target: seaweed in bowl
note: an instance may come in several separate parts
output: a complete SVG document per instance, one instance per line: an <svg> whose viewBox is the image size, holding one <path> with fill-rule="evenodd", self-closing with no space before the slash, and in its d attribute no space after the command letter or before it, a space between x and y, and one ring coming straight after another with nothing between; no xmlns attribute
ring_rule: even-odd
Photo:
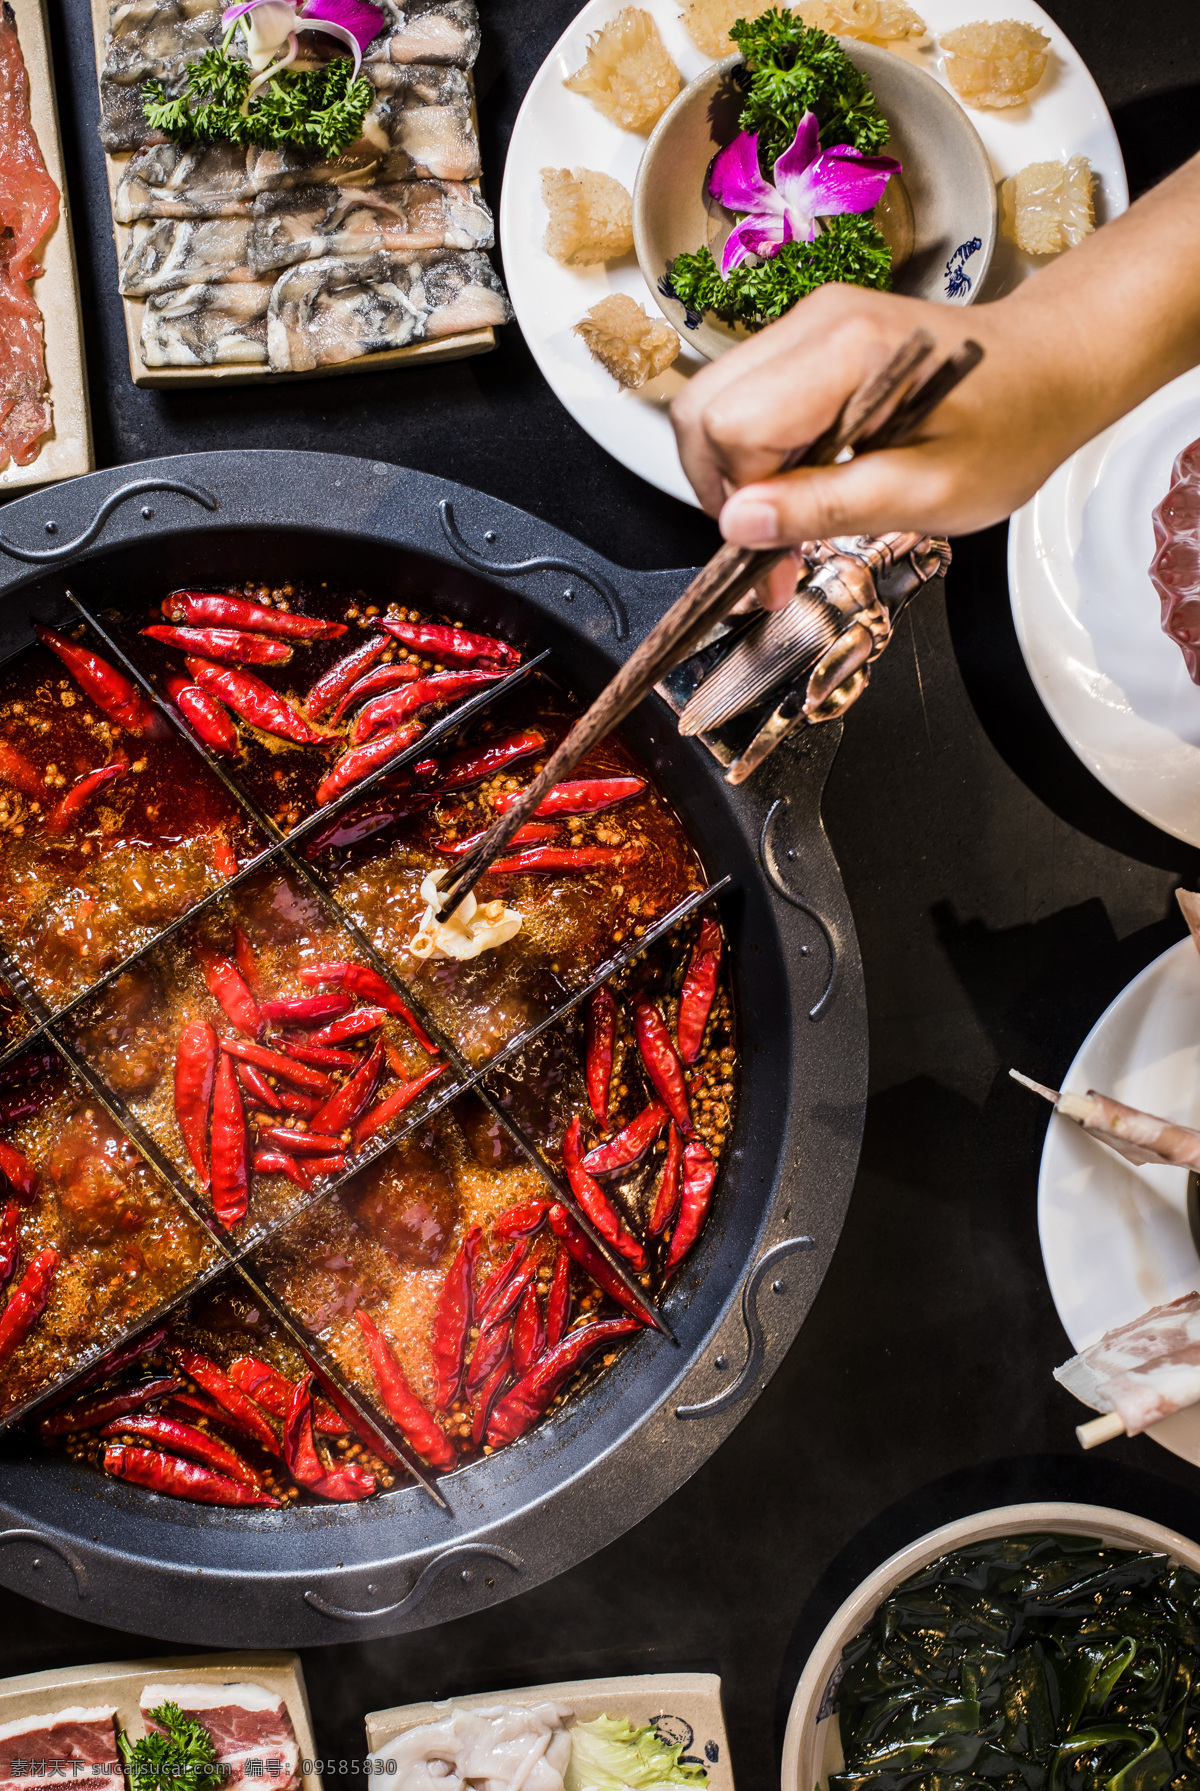
<svg viewBox="0 0 1200 1791"><path fill-rule="evenodd" d="M877 1607L869 1626L844 1647L835 1703L845 1764L828 1779L829 1791L962 1791L985 1785L1032 1791L1151 1791L1200 1783L1200 1576L1163 1554L1112 1546L1092 1537L1041 1532L982 1541L940 1556L894 1589Z"/></svg>

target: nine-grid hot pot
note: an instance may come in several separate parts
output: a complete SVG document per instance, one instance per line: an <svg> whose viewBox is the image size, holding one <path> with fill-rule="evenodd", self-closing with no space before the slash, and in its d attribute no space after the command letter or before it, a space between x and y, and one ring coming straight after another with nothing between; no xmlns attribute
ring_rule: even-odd
<svg viewBox="0 0 1200 1791"><path fill-rule="evenodd" d="M678 739L664 705L645 705L593 773L637 786L631 808L542 822L521 851L567 855L572 871L500 884L532 917L518 944L465 964L417 963L400 949L427 863L447 862L524 771L503 752L566 725L575 692L594 692L685 580L678 574L626 574L525 515L457 487L383 465L321 456L250 453L186 458L100 475L5 510L0 573L7 597L0 698L67 752L73 729L91 729L108 765L141 750L154 822L116 821L119 846L74 823L63 766L37 756L50 790L31 816L12 798L5 831L10 1026L0 1070L21 1137L50 1161L65 1294L46 1347L13 1355L0 1553L8 1583L98 1619L221 1641L318 1641L433 1622L518 1591L599 1547L671 1492L717 1444L774 1368L812 1300L840 1229L860 1132L866 1035L853 931L818 813L834 732L783 755L766 788L730 791L705 747ZM363 779L337 776L352 742L286 742L250 725L228 753L180 720L180 645L141 632L169 592L240 590L353 630L338 643L290 643L274 659L283 680L313 680L377 638L376 616L443 616L506 644ZM375 1481L375 1498L331 1503L314 1476L289 1481L283 1507L185 1504L96 1473L88 1447L46 1454L37 1439L65 1409L162 1374L172 1413L236 1447L238 1427L206 1424L213 1361L270 1406L247 1363L267 1360L296 1382L315 1370L321 1398L274 1414L303 1463ZM30 650L30 617L119 668L151 726L115 735L69 676L47 679ZM688 1070L692 1105L675 1115L642 1036L652 1009L672 1026L719 922L723 963ZM435 1335L456 1265L474 1307L453 1387L436 1392L438 1357L405 1360L425 1417L394 1393L398 1313ZM715 1205L698 1239L674 1248L684 1218L649 1223L686 1131L689 1151L720 1163ZM379 725L354 723L359 754L405 714L405 689L456 670L416 651L370 661ZM584 1386L566 1373L521 1415L521 1368L546 1356L546 1324L600 1327ZM611 1199L594 1206L580 1169L579 1109L595 1125L595 1028L606 1011L614 1034L613 1117L590 1160ZM217 1033L198 1147L178 1104L181 1049ZM239 1112L258 1107L243 1200L230 1195L225 1132L232 1086ZM593 1155L649 1113L653 1145L622 1165ZM472 1361L496 1330L478 1310L498 1290L510 1360ZM67 809L45 865L49 805ZM114 1426L108 1450L155 1443ZM265 1028L236 1010L250 986ZM26 1218L25 1272L42 1240ZM136 1357L114 1381L112 1351Z"/></svg>

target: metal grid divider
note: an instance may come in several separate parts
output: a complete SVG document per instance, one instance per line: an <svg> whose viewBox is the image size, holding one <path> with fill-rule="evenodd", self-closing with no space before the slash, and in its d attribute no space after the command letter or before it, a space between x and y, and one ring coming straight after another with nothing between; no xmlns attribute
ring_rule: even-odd
<svg viewBox="0 0 1200 1791"><path fill-rule="evenodd" d="M520 1152L572 1214L657 1328L674 1341L670 1327L555 1174L540 1149L485 1088L485 1081L728 884L728 877L686 898L599 970L582 988L509 1042L485 1064L473 1070L317 874L294 854L293 845L363 798L370 790L510 691L549 657L549 649L431 726L410 748L311 814L286 836L166 705L140 669L73 592L66 593L79 614L270 843L261 853L62 1008L52 1013L18 967L5 960L3 970L24 1010L35 1020L34 1030L0 1054L0 1068L45 1039L81 1079L191 1216L214 1239L222 1260L190 1281L187 1288L129 1328L128 1337L148 1327L219 1275L233 1271L268 1310L302 1354L402 1461L418 1483L440 1506L446 1503L413 1462L404 1437L366 1405L325 1347L250 1272L245 1262L269 1240L340 1189L372 1161L401 1142L436 1113L474 1088ZM58 1032L59 1025L126 971L247 880L280 861L306 884L335 924L350 934L371 966L413 1008L441 1048L457 1079L399 1130L357 1158L352 1168L235 1249L220 1236L209 1215L196 1206L186 1183L121 1099ZM0 1421L0 1428L29 1413L72 1383L69 1374Z"/></svg>
<svg viewBox="0 0 1200 1791"><path fill-rule="evenodd" d="M227 776L210 749L179 722L176 726L208 768L216 773L259 831L276 839L277 858L307 885L335 924L350 934L372 968L410 1006L456 1072L460 1084L465 1084L473 1074L454 1043L425 1011L424 1006L310 866L294 855L291 836L281 836L275 823L239 783ZM479 1092L495 1118L509 1134L517 1148L537 1170L558 1199L567 1204L579 1224L631 1296L658 1330L671 1337L670 1328L614 1249L604 1240L569 1190L562 1185L540 1151L481 1085ZM116 656L141 690L163 710L167 710L147 677L78 597L68 591L72 604L107 649ZM548 650L491 689L495 697L513 687L521 674L546 661ZM355 798L362 796L361 786L355 786ZM420 736L427 750L428 734Z"/></svg>

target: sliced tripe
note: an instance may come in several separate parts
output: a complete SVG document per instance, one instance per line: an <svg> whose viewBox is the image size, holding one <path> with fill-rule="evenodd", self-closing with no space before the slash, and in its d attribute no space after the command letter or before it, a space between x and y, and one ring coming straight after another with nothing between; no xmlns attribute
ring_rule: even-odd
<svg viewBox="0 0 1200 1791"><path fill-rule="evenodd" d="M1056 254L1081 242L1094 231L1093 174L1087 158L1077 154L1068 160L1031 163L1001 183L1001 218L1003 232L1025 252L1040 255Z"/></svg>
<svg viewBox="0 0 1200 1791"><path fill-rule="evenodd" d="M613 293L590 308L574 329L606 371L624 387L632 389L640 388L666 370L679 355L680 339L676 331L663 321L650 319L632 297L623 293Z"/></svg>
<svg viewBox="0 0 1200 1791"><path fill-rule="evenodd" d="M581 167L571 168L542 168L541 173L542 198L549 215L543 245L548 254L565 265L590 265L620 257L633 248L633 208L631 195L621 183L606 173Z"/></svg>
<svg viewBox="0 0 1200 1791"><path fill-rule="evenodd" d="M569 90L588 97L603 115L624 129L642 132L650 130L682 85L680 73L664 44L651 14L629 5L590 37L584 65L563 82Z"/></svg>

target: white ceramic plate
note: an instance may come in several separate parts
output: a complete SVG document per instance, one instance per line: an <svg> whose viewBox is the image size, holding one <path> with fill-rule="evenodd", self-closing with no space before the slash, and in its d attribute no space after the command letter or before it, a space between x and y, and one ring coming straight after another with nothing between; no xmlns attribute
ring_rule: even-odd
<svg viewBox="0 0 1200 1791"><path fill-rule="evenodd" d="M1056 726L1088 769L1122 801L1152 823L1193 845L1200 845L1200 689L1191 682L1180 650L1161 632L1159 600L1147 573L1154 549L1151 513L1167 492L1174 456L1200 434L1200 369L1194 369L1168 385L1072 457L1010 522L1009 581L1016 629L1031 677Z"/></svg>
<svg viewBox="0 0 1200 1791"><path fill-rule="evenodd" d="M1186 1170L1126 1162L1067 1119L1052 1114L1044 1143L1039 1180L1039 1230L1045 1270L1060 1321L1077 1351L1150 1308L1200 1288L1200 1264L1186 1218ZM1066 1091L1082 1093L1093 1087L1128 1104L1189 1125L1200 1125L1200 956L1190 938L1177 943L1135 978L1096 1022L1063 1080ZM1146 1434L1195 1465L1200 1465L1200 1407L1191 1407L1152 1427ZM1089 1415L1081 1404L1080 1422Z"/></svg>
<svg viewBox="0 0 1200 1791"><path fill-rule="evenodd" d="M696 503L679 461L667 412L671 399L704 363L686 344L674 366L639 392L622 392L571 331L587 309L612 291L628 292L655 318L661 314L632 254L596 268L578 270L559 266L541 248L546 219L539 185L543 166L583 166L612 174L631 192L646 139L608 122L585 97L568 92L561 83L584 61L588 37L619 11L623 0L588 0L535 76L518 115L509 148L500 206L500 234L506 281L521 329L547 381L576 421L622 464L672 496ZM934 35L986 15L1033 22L1052 39L1054 58L1031 103L1002 111L969 111L1000 181L1033 161L1085 155L1098 176L1097 213L1101 221L1122 213L1129 201L1123 163L1111 120L1090 73L1068 39L1034 0L1005 0L981 6L978 0L922 0L919 10ZM644 0L687 83L709 65L680 24L681 0ZM1000 237L983 296L997 298L1040 264ZM935 47L909 54L946 86Z"/></svg>
<svg viewBox="0 0 1200 1791"><path fill-rule="evenodd" d="M824 1791L830 1771L840 1770L843 1760L837 1719L831 1708L839 1680L842 1648L866 1626L879 1604L903 1581L945 1553L985 1540L1042 1531L1094 1536L1116 1545L1166 1553L1174 1560L1200 1571L1200 1548L1189 1539L1140 1517L1113 1509L1068 1502L1036 1502L991 1509L940 1527L896 1553L863 1582L835 1614L810 1655L793 1699L785 1735L781 1775L781 1791Z"/></svg>

